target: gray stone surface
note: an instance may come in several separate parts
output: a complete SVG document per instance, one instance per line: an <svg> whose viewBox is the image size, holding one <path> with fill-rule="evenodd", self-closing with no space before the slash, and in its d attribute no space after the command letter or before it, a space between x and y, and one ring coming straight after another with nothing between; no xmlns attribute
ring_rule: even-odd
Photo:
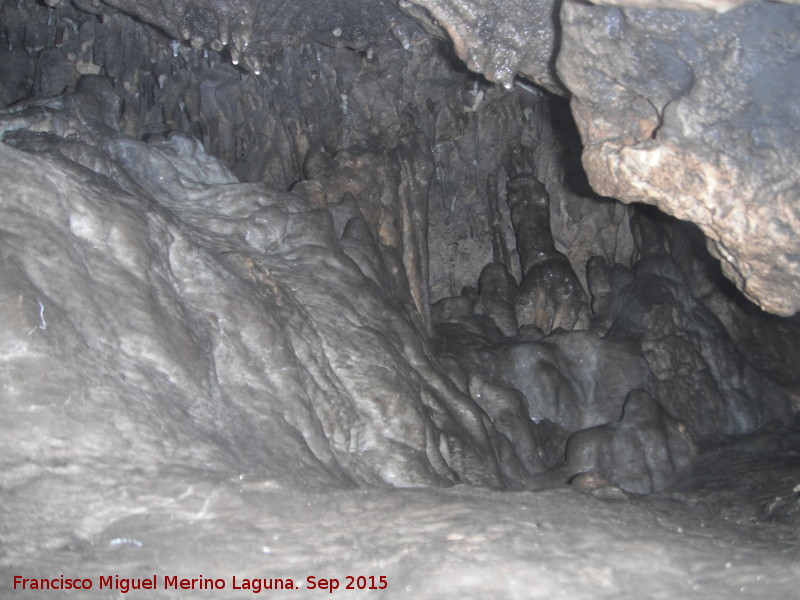
<svg viewBox="0 0 800 600"><path fill-rule="evenodd" d="M65 573L225 577L229 587L213 597L239 597L230 577L304 577L388 576L388 590L340 591L342 597L585 598L698 597L739 594L786 598L797 578L799 389L797 320L766 316L725 283L699 232L647 207L624 205L593 193L580 166L581 140L565 101L520 78L510 91L468 71L445 40L449 34L487 76L507 85L518 68L552 89L553 5L451 1L419 3L306 2L72 2L11 0L0 4L0 102L0 205L0 597L9 596L9 577ZM635 80L642 98L672 84L670 52L689 48L681 39ZM146 597L211 597L206 593L162 590ZM609 68L627 64L619 51L608 56ZM328 591L306 589L289 597L316 597ZM598 102L598 112L626 107Z"/></svg>
<svg viewBox="0 0 800 600"><path fill-rule="evenodd" d="M106 72L117 78L139 59L135 29L118 8L160 28L173 38L173 51L189 62L202 63L193 48L215 61L230 62L250 73L266 73L274 53L290 45L317 44L360 51L370 58L388 51L411 51L433 39L449 38L457 54L470 69L510 88L515 83L536 94L539 89L513 77L518 73L543 88L573 97L573 111L586 147L584 163L596 191L629 202L647 202L702 227L727 276L753 301L775 314L790 315L798 311L797 204L796 91L798 7L786 3L692 2L625 2L625 8L564 2L561 11L555 3L485 2L478 0L344 1L319 4L208 0L202 3L114 0L103 3L76 2L85 13L103 14L103 24L71 16L60 22L71 6L54 0L54 9L24 1L17 4L39 14L49 11L48 23L18 19L10 4L4 37L10 49L1 97L8 101L33 78L36 92L48 97L74 85L79 74ZM198 122L198 104L212 89L230 84L219 81L173 95L170 112L180 105L181 128ZM292 136L273 115L263 123L289 152ZM160 78L144 77L132 87L145 86L150 97ZM44 52L37 69L18 50ZM116 39L124 40L127 51L118 56L107 50ZM235 126L226 115L219 124L232 139ZM168 41L159 32L148 43L151 49ZM248 153L250 144L236 146L236 153ZM338 128L327 119L329 133L335 135ZM66 48L63 53L49 51L53 45ZM476 190L482 190L487 182L475 180ZM661 10L698 7L706 10Z"/></svg>
<svg viewBox="0 0 800 600"><path fill-rule="evenodd" d="M638 389L630 392L625 399L622 416L619 421L585 429L574 434L567 442L565 470L570 473L596 472L626 492L642 494L664 491L674 484L681 471L689 466L696 453L696 449L686 428L667 414L648 392Z"/></svg>
<svg viewBox="0 0 800 600"><path fill-rule="evenodd" d="M759 2L762 0L597 0L594 4L635 8L660 9L699 10L710 10L722 13L739 6L752 2ZM798 0L780 0L786 4L798 4Z"/></svg>
<svg viewBox="0 0 800 600"><path fill-rule="evenodd" d="M510 181L511 191L511 207L524 274L515 298L515 305L518 324L536 326L547 334L557 329L571 330L576 327L586 328L586 312L585 293L567 257L555 249L549 227L550 215L548 195L543 186L537 182L535 191L528 185L519 186L519 178Z"/></svg>
<svg viewBox="0 0 800 600"><path fill-rule="evenodd" d="M505 494L470 488L417 490L373 490L315 493L279 490L260 479L217 479L192 475L170 478L173 483L116 497L118 505L131 513L87 540L75 539L41 553L39 563L13 553L14 569L2 566L0 590L14 598L42 598L43 592L11 592L6 586L12 573L43 577L52 576L50 566L95 579L93 593L47 591L47 598L108 598L108 590L97 591L99 576L116 573L124 577L151 577L155 570L161 587L164 575L223 578L226 588L220 591L162 590L144 593L153 598L205 598L238 599L254 596L251 590L232 590L232 578L292 578L303 587L298 591L269 591L256 595L307 600L322 597L398 599L412 597L427 600L454 597L476 600L490 598L517 600L559 597L588 600L603 596L634 600L644 597L698 599L744 595L762 598L792 597L799 574L796 538L786 536L787 528L768 523L760 525L715 519L714 494L702 506L709 514L691 510L685 501L666 498L652 504L637 501L605 502L569 489ZM386 590L344 590L347 575L387 577ZM341 587L334 592L306 588L307 577L339 579Z"/></svg>
<svg viewBox="0 0 800 600"><path fill-rule="evenodd" d="M787 396L749 365L730 339L721 322L688 292L688 287L682 273L670 258L662 254L651 254L637 263L634 279L612 303L613 323L608 334L609 339L636 339L655 377L650 388L655 397L671 415L687 425L698 439L710 437L720 433L745 433L777 419L786 419L791 410Z"/></svg>
<svg viewBox="0 0 800 600"><path fill-rule="evenodd" d="M633 344L604 340L589 332L568 332L560 331L535 342L504 343L478 352L475 365L492 380L521 391L527 399L531 418L536 420L547 419L569 430L574 431L619 420L626 395L629 391L646 385L650 376L649 367Z"/></svg>
<svg viewBox="0 0 800 600"><path fill-rule="evenodd" d="M539 0L532 2L521 0L508 0L502 3L486 2L479 0L414 0L413 4L425 8L447 32L459 57L471 70L481 73L489 80L511 89L517 72L523 73L538 85L550 90L564 92L554 72L553 59L558 42L555 26L557 3L549 0Z"/></svg>
<svg viewBox="0 0 800 600"><path fill-rule="evenodd" d="M380 283L370 279L342 252L327 209L315 209L306 199L255 184L241 184L193 141L180 137L152 146L104 131L101 126L64 111L31 107L4 120L6 140L36 152L26 155L3 144L3 210L6 318L4 386L17 411L65 431L34 436L34 445L62 436L66 461L85 459L93 437L45 414L76 410L77 424L88 409L91 426L121 428L118 460L138 469L163 461L215 470L238 460L278 478L345 484L352 482L416 485L459 480L500 484L495 457L475 450L489 442L486 416L437 372L413 323ZM32 448L13 442L28 431L10 418L6 435L8 471L26 479L23 467ZM87 149L70 160L61 156L55 128L45 134L45 115L77 132ZM105 146L116 169L90 161ZM140 185L138 197L114 185L114 178L129 188ZM201 432L207 444L190 444L191 432ZM173 439L174 448L161 448L160 433ZM27 123L39 124L36 134L16 129ZM44 404L39 414L29 413L39 397ZM115 436L105 435L94 443L113 444ZM460 447L460 435L475 438Z"/></svg>
<svg viewBox="0 0 800 600"><path fill-rule="evenodd" d="M800 8L773 3L751 4L720 15L692 12L644 10L596 7L567 0L562 7L563 44L558 60L559 75L572 92L572 108L585 146L583 162L593 187L601 194L629 202L647 202L666 212L699 225L709 239L709 249L721 262L724 273L746 296L768 311L787 316L800 310L800 266L797 261L800 224L797 206L800 157L798 153L798 90Z"/></svg>

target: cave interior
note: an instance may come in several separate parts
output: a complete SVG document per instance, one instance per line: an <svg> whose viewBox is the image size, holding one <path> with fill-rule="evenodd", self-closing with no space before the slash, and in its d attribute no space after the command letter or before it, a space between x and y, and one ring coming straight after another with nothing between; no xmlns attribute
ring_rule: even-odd
<svg viewBox="0 0 800 600"><path fill-rule="evenodd" d="M374 577L366 588L335 591L344 597L453 598L790 598L800 582L800 282L800 7L781 3L627 2L435 0L235 0L2 0L0 10L0 354L3 418L0 427L0 590L4 598L77 596L17 586L15 575L38 581L84 576L103 597L101 577L116 572L126 582L157 572L152 598L236 598L243 579L264 588L291 580L311 598L326 590L319 578ZM196 578L182 593L161 576Z"/></svg>

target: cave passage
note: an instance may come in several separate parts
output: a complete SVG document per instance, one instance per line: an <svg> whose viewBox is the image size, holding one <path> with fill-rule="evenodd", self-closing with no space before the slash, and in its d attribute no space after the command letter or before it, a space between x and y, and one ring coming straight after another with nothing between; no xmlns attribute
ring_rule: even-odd
<svg viewBox="0 0 800 600"><path fill-rule="evenodd" d="M543 2L414 1L239 2L3 0L0 6L0 439L0 596L42 598L38 588L18 588L14 576L41 581L87 577L92 589L48 592L47 598L93 596L154 576L151 597L240 597L244 579L276 595L314 598L337 582L344 597L408 598L791 597L800 578L800 335L796 211L792 133L776 133L776 120L800 121L782 102L797 81L779 82L797 66L798 6L751 4L720 13ZM710 64L728 72L732 96L747 88L750 114L733 100L703 105L717 81ZM710 32L736 49L719 63ZM601 20L603 33L590 44L577 33ZM656 62L624 62L637 45ZM753 34L754 22L773 34L768 43ZM736 138L737 151L706 153ZM178 593L174 577L196 578ZM730 122L710 118L719 109Z"/></svg>

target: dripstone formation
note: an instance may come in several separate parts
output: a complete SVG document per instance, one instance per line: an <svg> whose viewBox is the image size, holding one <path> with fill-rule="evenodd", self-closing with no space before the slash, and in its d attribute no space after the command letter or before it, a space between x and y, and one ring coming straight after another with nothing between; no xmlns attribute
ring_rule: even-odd
<svg viewBox="0 0 800 600"><path fill-rule="evenodd" d="M689 12L679 7L466 0L298 2L5 0L0 6L0 401L0 548L3 596L15 574L77 571L97 578L110 569L196 571L224 579L268 564L299 580L357 567L367 575L392 574L387 597L486 597L522 597L535 579L550 594L562 593L555 581L575 577L576 597L589 597L607 582L608 592L629 598L619 557L658 551L678 561L653 594L687 597L708 592L674 574L704 561L730 594L768 572L764 597L791 590L800 499L800 348L797 186L798 6L756 3ZM676 533L702 526L721 505L727 522L708 521L721 540L750 540L720 553L705 540L686 550ZM577 572L581 530L595 571ZM718 575L736 561L745 562L740 582ZM631 537L619 536L615 510L631 525ZM546 571L545 557L565 554L571 559ZM484 557L485 570L467 568L473 551ZM666 533L647 538L655 521Z"/></svg>

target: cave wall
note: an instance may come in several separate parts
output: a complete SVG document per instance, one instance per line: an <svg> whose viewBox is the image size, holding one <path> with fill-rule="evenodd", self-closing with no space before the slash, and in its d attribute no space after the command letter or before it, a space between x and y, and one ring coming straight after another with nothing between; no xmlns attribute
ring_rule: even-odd
<svg viewBox="0 0 800 600"><path fill-rule="evenodd" d="M223 52L224 59L256 74L283 47L312 42L374 54L392 44L409 50L428 38L451 40L456 54L468 68L503 86L526 85L516 74L548 90L569 96L585 149L583 162L594 189L625 202L646 202L680 218L695 221L709 238L710 250L721 262L725 274L749 299L775 314L790 315L797 311L796 210L797 176L795 96L798 8L789 4L721 2L625 2L623 7L586 5L575 2L526 4L516 2L488 3L471 0L372 2L349 1L324 5L294 3L290 9L277 2L218 3L132 2L76 3L85 10L113 19L117 8L157 26L179 45ZM38 25L13 28L20 40L9 40L11 48L28 47L43 50L70 28L57 25L59 12L52 13L47 30ZM97 71L84 46L71 60L79 57L81 71ZM18 51L5 70L14 80L26 58ZM66 64L55 54L39 65L52 71ZM72 77L67 70L46 79L58 88ZM55 0L47 4L61 10L69 5ZM38 4L39 11L54 10Z"/></svg>
<svg viewBox="0 0 800 600"><path fill-rule="evenodd" d="M8 85L3 87L6 103L30 96L47 97L75 90L83 73L110 76L109 117L124 132L137 139L157 140L176 130L196 136L243 181L263 181L282 189L321 186L320 202L337 202L349 192L364 212L398 296L412 299L423 316L431 302L475 284L478 271L489 261L502 261L518 280L521 276L505 193L506 180L520 173L536 173L546 184L553 200L551 226L559 249L569 257L585 288L585 263L592 254L629 266L633 249L627 221L629 212L613 202L599 208L573 165L579 152L577 136L560 134L554 121L570 124L561 101L534 89L505 93L460 66L437 39L421 38L405 46L392 35L372 42L366 51L312 44L284 48L259 60L259 74L234 69L227 53L168 40L160 31L137 24L128 16L116 12L101 19L65 6L55 10L33 3L21 3L19 12L8 5L3 45L10 56ZM106 51L121 38L125 52Z"/></svg>
<svg viewBox="0 0 800 600"><path fill-rule="evenodd" d="M654 204L663 211L699 225L709 240L709 251L721 261L724 274L751 300L771 312L789 317L800 309L797 278L798 115L796 109L798 60L798 8L789 3L645 1L580 3L575 1L519 6L516 2L486 3L473 0L415 1L435 15L454 41L454 47L468 66L492 80L509 86L515 72L559 94L567 90L584 145L583 164L596 192L624 201ZM550 19L556 35L542 35L536 24Z"/></svg>
<svg viewBox="0 0 800 600"><path fill-rule="evenodd" d="M564 31L558 71L573 93L571 104L584 141L584 165L596 191L629 202L647 202L666 212L699 225L709 239L709 251L720 259L724 273L750 299L776 314L792 315L800 308L797 279L798 183L797 95L800 66L797 41L800 28L800 12L796 7L770 3L746 5L723 14L591 7L566 2L560 16Z"/></svg>
<svg viewBox="0 0 800 600"><path fill-rule="evenodd" d="M613 103L594 69L563 45L557 67L574 94L567 105L547 38L544 57L521 57L532 24L503 29L501 7L430 2L422 13L412 6L338 4L334 16L301 12L248 11L249 5L160 3L42 3L5 1L0 29L2 190L4 411L6 510L31 523L55 495L70 494L85 505L113 505L120 488L177 471L176 489L202 472L223 479L233 473L280 486L420 486L462 483L517 489L565 481L580 472L595 471L631 493L662 491L702 447L765 428L785 429L800 407L797 320L766 316L727 283L698 229L644 208L607 199L590 160L595 124L617 136L615 126L667 137L676 121L604 121L593 114L647 105L651 86L662 96L657 112L676 107L655 75L666 64L691 79L665 48L677 25L658 38L656 63L633 95L612 83ZM132 509L133 500L80 524L78 537L87 538ZM72 534L69 519L46 531L32 526L30 546L64 543ZM564 4L563 15L618 15L620 10ZM657 17L622 18L638 41ZM730 17L703 16L698 36L724 18L740 23ZM468 68L456 58L478 47ZM516 44L508 53L495 34ZM24 549L26 531L12 540ZM625 62L627 54L599 51ZM479 13L478 28L463 29ZM531 79L509 78L518 69Z"/></svg>
<svg viewBox="0 0 800 600"><path fill-rule="evenodd" d="M561 3L444 1L240 2L5 0L0 6L0 565L3 596L13 573L50 575L53 568L90 574L153 572L234 574L263 572L265 558L279 576L305 569L385 569L396 596L439 597L476 591L475 552L483 553L481 579L497 591L497 573L517 569L529 579L505 578L505 597L538 586L559 595L587 575L587 559L578 553L551 588L541 586L560 558L592 545L604 557L615 542L626 583L652 574L631 560L658 530L675 540L671 596L709 595L674 565L698 572L698 550L687 553L683 528L701 527L714 561L703 562L738 592L746 574L760 582L766 573L788 590L796 563L782 546L760 564L742 550L740 529L721 556L719 539L707 537L707 513L682 518L669 511L692 502L727 519L797 520L796 460L800 427L800 320L765 314L729 281L731 263L756 260L734 247L720 265L702 229L654 210L681 195L619 167L612 186L592 162L599 130L624 151L672 143L711 165L723 153L746 180L755 168L763 198L774 185L791 192L791 127L775 136L775 114L793 124L792 101L759 95L750 132L713 120L736 92L746 97L765 76L768 90L794 57L763 74L764 57L793 42L791 7L743 8L726 15L668 13ZM743 286L766 307L790 312L793 281L783 255L798 231L788 219L771 249L777 264ZM788 192L773 205L748 208L747 234L758 238L791 198ZM743 218L738 189L696 199L706 209L722 197L732 219ZM776 33L767 40L742 35L743 14ZM732 70L709 72L719 43L731 52ZM689 499L675 484L706 477L707 488ZM692 122L723 144L694 145ZM719 94L700 119L692 111L710 89ZM592 590L609 589L609 569L597 569ZM758 285L780 280L771 305ZM487 489L540 491L544 493L492 495ZM629 197L631 180L651 195ZM746 563L731 580L728 560ZM637 538L617 525L633 518ZM687 84L674 99L673 76ZM638 201L625 205L596 191ZM725 489L733 472L742 486Z"/></svg>

